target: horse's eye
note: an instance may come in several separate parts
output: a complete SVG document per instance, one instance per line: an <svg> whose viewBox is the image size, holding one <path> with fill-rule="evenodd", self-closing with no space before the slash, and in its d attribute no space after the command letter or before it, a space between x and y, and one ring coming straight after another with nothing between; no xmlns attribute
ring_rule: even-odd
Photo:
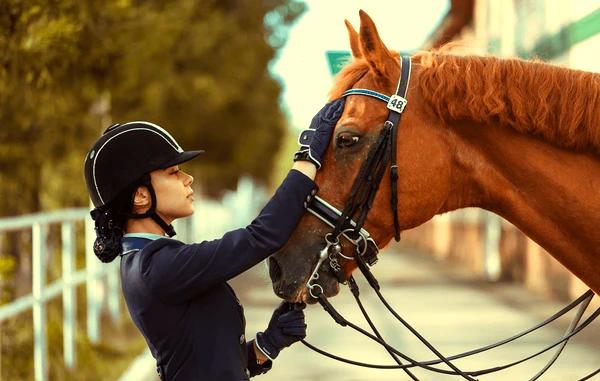
<svg viewBox="0 0 600 381"><path fill-rule="evenodd" d="M342 148L350 147L357 143L360 139L360 137L351 133L347 132L343 132L345 133L341 133L337 136L337 140L336 143L337 147Z"/></svg>

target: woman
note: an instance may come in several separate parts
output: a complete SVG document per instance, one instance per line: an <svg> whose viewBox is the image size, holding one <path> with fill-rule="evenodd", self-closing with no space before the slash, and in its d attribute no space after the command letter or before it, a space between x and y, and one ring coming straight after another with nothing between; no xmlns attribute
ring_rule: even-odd
<svg viewBox="0 0 600 381"><path fill-rule="evenodd" d="M335 125L343 110L344 100L338 100L328 104L315 115L308 130L301 134L301 149L295 154L292 169L257 218L247 227L226 233L221 239L192 244L185 244L172 238L175 234L171 221L193 214L193 177L179 169L179 165L199 155L202 151L183 151L170 134L158 126L147 122L133 122L109 127L90 149L85 161L85 175L88 191L95 207L91 214L95 222L97 236L93 250L101 261L108 263L120 255L122 289L131 317L143 335L157 363L157 371L163 381L216 380L242 380L268 371L280 350L305 337L306 327L302 306L284 302L275 310L265 331L257 333L256 339L246 342L243 308L227 281L263 260L283 246L304 213L307 201L317 192L313 179L320 165Z"/></svg>

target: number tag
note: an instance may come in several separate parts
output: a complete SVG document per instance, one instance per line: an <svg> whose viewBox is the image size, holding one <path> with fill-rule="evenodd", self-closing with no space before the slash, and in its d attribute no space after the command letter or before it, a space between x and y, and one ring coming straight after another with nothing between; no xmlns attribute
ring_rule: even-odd
<svg viewBox="0 0 600 381"><path fill-rule="evenodd" d="M395 111L399 113L402 113L407 103L406 99L396 94L395 94L391 96L387 106L388 109Z"/></svg>

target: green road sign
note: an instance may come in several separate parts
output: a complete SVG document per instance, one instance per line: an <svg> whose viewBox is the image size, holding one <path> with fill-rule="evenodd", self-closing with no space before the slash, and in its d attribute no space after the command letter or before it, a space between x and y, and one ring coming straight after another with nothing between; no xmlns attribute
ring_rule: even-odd
<svg viewBox="0 0 600 381"><path fill-rule="evenodd" d="M331 75L333 76L337 74L344 66L352 60L352 56L350 52L346 51L326 51L326 56L328 63Z"/></svg>

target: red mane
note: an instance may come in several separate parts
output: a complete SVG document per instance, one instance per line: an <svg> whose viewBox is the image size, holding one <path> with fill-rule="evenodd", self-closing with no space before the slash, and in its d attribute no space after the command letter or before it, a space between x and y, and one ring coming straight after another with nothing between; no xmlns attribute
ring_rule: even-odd
<svg viewBox="0 0 600 381"><path fill-rule="evenodd" d="M476 56L457 56L435 52L422 52L411 59L420 66L417 80L410 83L417 85L425 100L439 117L446 121L464 119L485 123L499 123L523 133L533 134L554 145L571 150L600 152L600 74L563 68L539 62ZM359 59L344 68L337 78L331 93L332 98L338 97L360 79L370 68L364 59Z"/></svg>

